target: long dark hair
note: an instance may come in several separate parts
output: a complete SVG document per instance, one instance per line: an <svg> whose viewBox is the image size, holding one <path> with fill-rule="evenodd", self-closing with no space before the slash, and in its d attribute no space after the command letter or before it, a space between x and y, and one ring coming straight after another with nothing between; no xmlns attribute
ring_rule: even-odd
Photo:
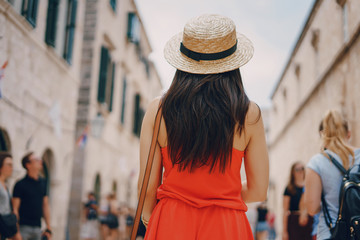
<svg viewBox="0 0 360 240"><path fill-rule="evenodd" d="M236 130L241 134L244 128L245 119L250 103L244 89L239 69L231 71L217 74L193 74L177 70L172 83L163 100L163 115L165 122L167 133L169 155L173 165L177 164L181 172L187 168L191 171L197 168L205 165L210 166L210 173L217 164L221 172L224 172L227 165L231 160L234 135ZM237 123L239 128L234 130Z"/></svg>
<svg viewBox="0 0 360 240"><path fill-rule="evenodd" d="M287 185L287 188L289 192L293 195L297 194L296 193L295 175L295 169L297 165L302 165L303 167L303 164L299 161L298 161L294 163L293 164L291 167L289 179L289 181Z"/></svg>

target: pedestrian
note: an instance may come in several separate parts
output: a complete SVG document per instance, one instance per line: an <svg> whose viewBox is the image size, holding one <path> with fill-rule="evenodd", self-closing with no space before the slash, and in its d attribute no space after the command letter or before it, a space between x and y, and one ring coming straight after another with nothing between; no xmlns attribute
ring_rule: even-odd
<svg viewBox="0 0 360 240"><path fill-rule="evenodd" d="M258 215L257 219L256 230L256 240L263 240L267 239L268 235L269 227L267 221L266 222L267 218L268 210L265 202L262 202L257 208Z"/></svg>
<svg viewBox="0 0 360 240"><path fill-rule="evenodd" d="M300 201L304 191L305 177L305 171L303 163L299 162L295 162L291 167L289 181L285 189L283 199L283 229L282 240L311 240L312 218L309 217L305 209L300 209Z"/></svg>
<svg viewBox="0 0 360 240"><path fill-rule="evenodd" d="M13 162L12 155L6 152L0 152L0 206L0 215L3 216L9 215L13 213L13 212L11 204L11 196L9 192L9 190L6 184L7 179L12 176L13 166ZM20 236L19 232L15 232L13 236L12 235L10 239L16 240L20 239L21 236ZM2 234L1 228L0 230L0 240L4 240L5 238ZM16 225L11 226L15 228L16 228Z"/></svg>
<svg viewBox="0 0 360 240"><path fill-rule="evenodd" d="M269 211L267 215L267 222L269 227L268 236L268 240L275 240L276 238L276 237L275 220L276 216L274 212L270 211Z"/></svg>
<svg viewBox="0 0 360 240"><path fill-rule="evenodd" d="M100 204L100 206L98 212L98 219L100 223L100 228L101 238L102 240L106 240L106 239L109 234L109 229L106 222L107 220L108 208L108 204L107 199L103 198Z"/></svg>
<svg viewBox="0 0 360 240"><path fill-rule="evenodd" d="M166 60L177 69L172 84L163 97L161 102L162 116L156 150L141 220L147 228L145 240L179 239L253 239L253 235L245 213L247 209L246 202L265 201L269 179L267 151L263 123L259 107L247 97L243 85L239 68L248 62L254 53L252 43L243 35L236 32L234 21L226 17L206 14L192 19L186 24L183 32L175 36L166 44L164 52ZM144 117L140 139L140 159L139 190L143 177L153 133L154 121L161 98L156 98L150 105ZM243 158L248 180L242 185L240 171ZM162 165L165 170L162 180Z"/></svg>
<svg viewBox="0 0 360 240"><path fill-rule="evenodd" d="M357 148L349 144L349 142L351 135L347 122L338 110L331 110L326 113L320 124L319 129L322 144L321 148L321 152L313 156L307 166L305 196L306 207L311 215L315 215L321 211L321 194L323 193L328 209L332 224L335 224L338 216L340 187L343 178L340 172L330 160L327 154L329 154L347 170L352 166L360 164L360 148ZM316 239L322 240L325 239L330 239L331 236L330 231L325 221L323 212L320 213ZM353 171L358 171L357 166Z"/></svg>
<svg viewBox="0 0 360 240"><path fill-rule="evenodd" d="M84 205L84 218L85 220L82 225L81 234L81 238L85 240L93 240L97 239L98 235L98 215L97 213L98 209L98 205L96 200L95 195L93 192L89 192L87 201Z"/></svg>
<svg viewBox="0 0 360 240"><path fill-rule="evenodd" d="M119 232L118 227L119 229L118 215L119 211L118 209L118 205L115 194L114 193L110 193L107 197L108 205L108 211L106 223L109 229L109 234L106 239L109 240L114 240L118 238Z"/></svg>
<svg viewBox="0 0 360 240"><path fill-rule="evenodd" d="M42 168L42 159L38 157L32 152L30 152L24 156L22 160L22 165L26 170L26 176L15 184L13 195L13 199L14 213L18 216L20 233L23 240L27 240L40 239L42 236L46 239L51 239L52 234L50 220L50 211L49 200L47 194L47 188L45 179L41 178L39 175ZM43 234L41 231L41 218L44 218L46 226Z"/></svg>

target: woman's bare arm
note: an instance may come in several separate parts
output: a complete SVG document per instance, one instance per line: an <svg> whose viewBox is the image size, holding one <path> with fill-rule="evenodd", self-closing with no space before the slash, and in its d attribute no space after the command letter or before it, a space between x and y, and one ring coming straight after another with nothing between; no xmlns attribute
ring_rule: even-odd
<svg viewBox="0 0 360 240"><path fill-rule="evenodd" d="M305 205L307 209L309 215L313 215L317 214L320 210L320 206L322 189L322 185L320 176L313 170L309 168L306 169L305 186L305 191L304 195L305 201Z"/></svg>
<svg viewBox="0 0 360 240"><path fill-rule="evenodd" d="M248 203L251 202L266 201L267 192L269 181L269 163L264 127L261 115L260 110L255 103L251 103L246 118L245 130L245 134L249 136L248 144L246 148L245 159L245 167L246 177L247 181L243 186L241 195L243 200Z"/></svg>

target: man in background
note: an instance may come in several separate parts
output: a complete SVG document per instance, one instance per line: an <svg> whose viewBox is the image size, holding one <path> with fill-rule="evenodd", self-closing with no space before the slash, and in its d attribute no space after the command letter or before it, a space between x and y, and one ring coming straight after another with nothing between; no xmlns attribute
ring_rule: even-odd
<svg viewBox="0 0 360 240"><path fill-rule="evenodd" d="M38 177L42 168L42 160L32 152L30 152L23 157L22 162L22 166L26 169L27 173L25 177L17 182L15 185L13 193L13 204L14 212L17 216L19 220L19 229L23 240L32 240L51 239L50 210L45 179ZM41 230L41 217L44 217L46 225L46 230L42 235Z"/></svg>

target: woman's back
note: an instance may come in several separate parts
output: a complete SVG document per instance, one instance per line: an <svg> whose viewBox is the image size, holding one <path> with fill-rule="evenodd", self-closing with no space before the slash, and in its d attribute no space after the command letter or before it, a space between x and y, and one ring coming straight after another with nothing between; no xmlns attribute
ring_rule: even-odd
<svg viewBox="0 0 360 240"><path fill-rule="evenodd" d="M331 161L322 154L314 155L307 166L307 167L315 171L320 176L322 183L323 189L323 193L328 207L329 213L331 217L332 223L335 224L337 217L339 206L339 201L340 187L342 180L342 176L340 172L334 165ZM321 212L319 218L318 233L317 235L319 239L326 239L330 237L329 229L325 222L323 212ZM355 166L351 171L357 171L360 164L360 149L356 149L354 152L355 156ZM325 150L332 156L342 165L343 164L339 156L330 150Z"/></svg>
<svg viewBox="0 0 360 240"><path fill-rule="evenodd" d="M252 44L246 37L236 32L234 22L227 18L217 15L204 15L193 19L185 25L184 32L171 39L165 47L165 57L177 70L171 85L159 105L160 99L153 100L144 116L140 139L140 169L139 180L143 178L154 129L154 120L160 106L162 113L159 135L145 200L142 218L145 226L150 218L145 239L240 239L253 239L250 227L245 214L246 208L245 201L265 201L268 182L268 160L263 123L259 107L248 99L242 83L239 67L248 62L253 53ZM243 158L247 177L247 183L241 184L240 170ZM164 176L162 165L165 168Z"/></svg>
<svg viewBox="0 0 360 240"><path fill-rule="evenodd" d="M241 181L240 170L242 161L245 153L234 148L232 154L232 161L223 174L217 171L210 174L209 171L209 166L205 166L196 169L192 172L186 171L179 171L175 165L174 167L169 157L167 147L161 149L164 168L163 183L158 189L157 194L157 199L170 198L178 199L198 208L216 205L219 206L246 211L247 207L241 198Z"/></svg>

